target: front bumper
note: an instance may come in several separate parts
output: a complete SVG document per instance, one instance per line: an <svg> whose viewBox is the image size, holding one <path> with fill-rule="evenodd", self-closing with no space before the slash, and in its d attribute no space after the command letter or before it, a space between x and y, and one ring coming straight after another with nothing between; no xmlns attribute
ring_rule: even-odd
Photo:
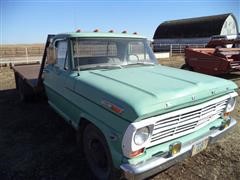
<svg viewBox="0 0 240 180"><path fill-rule="evenodd" d="M205 140L203 139L209 138L208 145L213 143L215 142L236 125L236 123L237 123L235 119L231 118L231 122L230 125L226 128L222 130L217 129L209 131L209 132L204 134L201 136L183 144L180 153L174 156L169 156L168 153L165 156L163 155L159 157L153 157L150 159L135 165L131 164L123 164L119 167L124 171L126 179L143 179L158 173L179 162L180 162L190 156L191 156L192 148L193 144L198 141Z"/></svg>

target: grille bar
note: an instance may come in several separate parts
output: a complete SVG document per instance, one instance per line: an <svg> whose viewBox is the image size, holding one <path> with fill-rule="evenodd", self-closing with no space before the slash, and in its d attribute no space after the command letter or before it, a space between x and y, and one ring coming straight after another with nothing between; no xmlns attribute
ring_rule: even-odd
<svg viewBox="0 0 240 180"><path fill-rule="evenodd" d="M158 121L157 119L155 122L153 131L150 144L149 146L152 146L172 139L191 133L211 122L219 118L224 111L226 107L228 99L226 97L225 99L221 99L217 102L207 103L199 108L196 108L200 106L198 104L195 109L195 107L188 108L191 110L182 113L179 110L179 114L173 113L168 113L171 115L167 116L167 115L161 117L161 115Z"/></svg>

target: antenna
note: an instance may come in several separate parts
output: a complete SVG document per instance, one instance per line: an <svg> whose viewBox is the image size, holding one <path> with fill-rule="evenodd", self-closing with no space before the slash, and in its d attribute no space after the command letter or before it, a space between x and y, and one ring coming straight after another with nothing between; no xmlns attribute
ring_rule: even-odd
<svg viewBox="0 0 240 180"><path fill-rule="evenodd" d="M77 20L77 14L76 5L73 10L73 19L74 29L77 29L77 22L76 24Z"/></svg>
<svg viewBox="0 0 240 180"><path fill-rule="evenodd" d="M75 43L76 49L77 53L76 51L77 57L76 56L77 60L77 68L78 72L77 75L80 76L80 68L78 56L79 56L79 40L78 42L75 38ZM74 58L75 58L75 57L74 56ZM75 63L74 62L74 64L75 64Z"/></svg>
<svg viewBox="0 0 240 180"><path fill-rule="evenodd" d="M80 76L80 66L78 65L77 69L78 71L77 75ZM77 63L79 64L79 62Z"/></svg>

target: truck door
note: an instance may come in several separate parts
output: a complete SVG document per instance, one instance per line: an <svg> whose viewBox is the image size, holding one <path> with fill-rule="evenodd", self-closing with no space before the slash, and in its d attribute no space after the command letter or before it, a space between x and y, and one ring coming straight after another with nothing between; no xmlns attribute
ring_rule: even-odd
<svg viewBox="0 0 240 180"><path fill-rule="evenodd" d="M47 72L44 78L45 83L49 90L48 95L49 100L49 104L55 108L66 120L70 120L71 105L69 100L70 98L69 90L66 89L73 89L74 83L74 79L72 78L70 69L69 64L69 54L70 52L68 50L69 44L67 40L56 40L54 44L56 48L56 64L53 65L46 70Z"/></svg>

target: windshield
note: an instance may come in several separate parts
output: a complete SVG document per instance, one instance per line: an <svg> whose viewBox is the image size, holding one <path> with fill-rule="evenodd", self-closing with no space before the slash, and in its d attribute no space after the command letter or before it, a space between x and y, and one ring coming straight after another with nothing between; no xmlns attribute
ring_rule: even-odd
<svg viewBox="0 0 240 180"><path fill-rule="evenodd" d="M73 49L74 69L78 69L101 68L121 68L125 66L132 65L155 65L157 62L150 48L147 44L147 40L145 39L116 38L94 39L84 39L76 38L72 40L73 45Z"/></svg>

